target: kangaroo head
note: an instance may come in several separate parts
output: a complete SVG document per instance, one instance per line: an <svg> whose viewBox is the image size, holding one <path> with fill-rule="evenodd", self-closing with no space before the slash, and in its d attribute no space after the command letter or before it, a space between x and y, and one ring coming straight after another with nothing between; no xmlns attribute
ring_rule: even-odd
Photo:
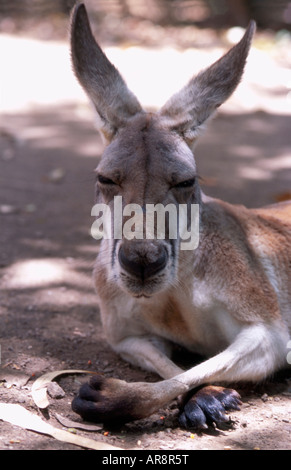
<svg viewBox="0 0 291 470"><path fill-rule="evenodd" d="M122 230L121 236L116 236L116 226L111 224L112 236L101 254L112 278L125 290L135 297L149 296L172 285L177 275L181 242L181 230L176 230L176 236L170 236L183 221L188 228L191 221L191 208L194 204L201 205L201 192L199 186L193 150L197 138L215 111L233 92L241 78L255 28L255 23L251 22L241 41L219 60L193 78L181 91L176 94L156 113L146 113L127 86L118 71L109 61L94 39L84 4L79 4L74 8L71 27L71 44L73 67L78 79L96 108L99 127L108 144L97 167L96 200L110 208L114 221L123 213L121 224L123 229L134 226L134 236L131 230ZM145 237L147 215L152 207L161 208L164 224L163 236L158 235L159 215L154 213L154 232L151 237ZM179 217L181 207L187 208L185 217ZM128 219L136 208L135 219ZM175 211L178 216L170 221L170 217Z"/></svg>

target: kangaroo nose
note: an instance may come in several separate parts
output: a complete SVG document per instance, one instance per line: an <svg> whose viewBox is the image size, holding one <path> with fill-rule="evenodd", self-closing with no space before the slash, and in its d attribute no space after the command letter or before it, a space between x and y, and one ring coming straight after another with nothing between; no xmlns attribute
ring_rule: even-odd
<svg viewBox="0 0 291 470"><path fill-rule="evenodd" d="M166 266L167 260L167 254L166 250L163 246L157 247L154 254L152 253L142 252L145 250L139 250L137 249L129 251L122 245L119 250L118 256L119 262L122 268L135 277L140 279L144 281L150 277L156 274L160 271Z"/></svg>

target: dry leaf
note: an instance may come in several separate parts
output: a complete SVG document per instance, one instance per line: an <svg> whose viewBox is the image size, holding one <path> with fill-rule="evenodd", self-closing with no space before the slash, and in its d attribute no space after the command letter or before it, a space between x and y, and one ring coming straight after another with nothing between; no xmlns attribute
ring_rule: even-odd
<svg viewBox="0 0 291 470"><path fill-rule="evenodd" d="M61 424L66 427L71 428L81 429L81 430L93 432L100 431L103 427L102 423L100 425L81 423L83 422L77 422L72 420L57 413L54 413L54 415Z"/></svg>
<svg viewBox="0 0 291 470"><path fill-rule="evenodd" d="M2 420L25 429L48 435L60 441L73 444L82 447L97 450L123 450L123 449L101 442L96 441L82 436L79 436L55 427L44 421L38 416L30 412L20 405L16 404L12 404L0 403L0 420Z"/></svg>
<svg viewBox="0 0 291 470"><path fill-rule="evenodd" d="M36 379L32 386L32 397L35 403L39 408L43 409L49 407L49 402L47 396L47 384L53 381L57 377L61 375L72 374L85 374L87 373L92 374L92 371L81 370L77 369L73 369L71 370L60 370L47 373Z"/></svg>

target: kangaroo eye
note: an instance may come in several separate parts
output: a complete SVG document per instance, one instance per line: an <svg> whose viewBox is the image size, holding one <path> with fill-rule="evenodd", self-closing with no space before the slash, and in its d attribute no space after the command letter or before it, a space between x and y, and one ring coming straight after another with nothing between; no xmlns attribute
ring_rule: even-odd
<svg viewBox="0 0 291 470"><path fill-rule="evenodd" d="M97 181L102 184L107 185L115 185L116 183L112 180L111 179L104 176L100 174L98 174L97 177Z"/></svg>
<svg viewBox="0 0 291 470"><path fill-rule="evenodd" d="M174 185L174 188L190 188L194 186L195 182L195 178L191 178L191 179L183 181Z"/></svg>

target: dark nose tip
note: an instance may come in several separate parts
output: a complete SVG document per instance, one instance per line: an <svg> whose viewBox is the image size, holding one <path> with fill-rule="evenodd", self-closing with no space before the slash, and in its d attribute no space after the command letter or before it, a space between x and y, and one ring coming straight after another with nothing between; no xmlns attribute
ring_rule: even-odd
<svg viewBox="0 0 291 470"><path fill-rule="evenodd" d="M119 250L118 256L119 262L122 268L135 277L140 279L144 281L153 276L163 269L166 265L167 261L167 254L166 250L162 245L154 256L148 256L143 253L139 253L135 250L129 253L125 252L127 251L122 245Z"/></svg>

